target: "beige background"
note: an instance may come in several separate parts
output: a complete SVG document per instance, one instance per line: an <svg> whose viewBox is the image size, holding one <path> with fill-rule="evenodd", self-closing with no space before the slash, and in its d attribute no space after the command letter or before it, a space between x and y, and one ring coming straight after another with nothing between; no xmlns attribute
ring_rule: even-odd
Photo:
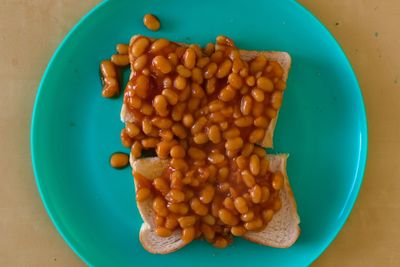
<svg viewBox="0 0 400 267"><path fill-rule="evenodd" d="M354 210L345 226L334 242L314 264L314 266L400 266L400 90L400 1L396 0L319 0L299 0L325 24L341 44L349 58L357 74L364 96L367 108L369 127L369 158L364 183ZM29 144L29 134L31 115L35 95L42 74L52 54L65 35L78 20L100 0L0 0L0 168L1 172L0 201L0 266L82 266L83 264L62 239L50 221L42 205L32 174Z"/></svg>

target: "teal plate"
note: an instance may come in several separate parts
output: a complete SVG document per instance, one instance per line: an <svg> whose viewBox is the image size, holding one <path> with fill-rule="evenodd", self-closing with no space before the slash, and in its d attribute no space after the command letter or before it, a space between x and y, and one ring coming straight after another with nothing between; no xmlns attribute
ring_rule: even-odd
<svg viewBox="0 0 400 267"><path fill-rule="evenodd" d="M88 264L98 266L209 266L244 266L252 263L264 266L307 266L320 255L341 229L353 206L361 185L367 154L367 122L361 92L351 67L342 50L322 24L295 1L219 1L205 0L193 2L152 0L145 1L112 0L101 3L79 22L64 40L50 62L41 82L34 109L31 136L33 166L39 190L48 213L61 234L74 251ZM138 33L158 37L163 37L182 42L205 44L221 34L231 36L240 48L251 50L272 50L287 51L291 54L293 62L275 136L275 151L289 153L288 172L298 205L302 232L298 241L290 249L273 249L238 239L228 248L220 251L203 241L196 241L175 253L163 256L147 253L139 243L138 235L141 222L135 203L133 182L129 168L119 171L112 169L108 161L111 153L125 150L120 143L119 133L123 125L119 119L121 99L111 100L102 98L98 70L99 62L112 54L116 43L127 43L131 36ZM154 13L161 19L162 29L156 33L148 31L141 22L145 13Z"/></svg>

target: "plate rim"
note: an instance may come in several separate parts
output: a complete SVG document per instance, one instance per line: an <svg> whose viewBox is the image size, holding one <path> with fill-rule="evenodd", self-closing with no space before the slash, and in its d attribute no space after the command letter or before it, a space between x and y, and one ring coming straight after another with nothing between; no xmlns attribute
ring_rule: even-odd
<svg viewBox="0 0 400 267"><path fill-rule="evenodd" d="M343 218L338 224L335 230L330 233L326 239L325 243L318 248L316 253L305 262L309 265L322 255L322 254L331 244L342 230L348 219L353 209L358 197L364 178L368 155L368 123L366 109L363 94L355 72L345 52L339 43L325 25L309 10L295 0L288 0L288 4L293 5L293 8L297 9L318 25L326 32L329 39L339 50L342 54L351 76L351 80L357 88L361 100L360 113L362 123L360 141L361 139L359 160L353 186L344 206L341 217ZM72 250L86 265L91 266L93 265L79 248L79 244L75 244L69 234L55 214L52 208L49 204L50 200L43 191L42 184L43 179L39 178L37 167L38 161L35 155L37 149L34 141L36 138L35 130L38 118L37 111L38 106L45 87L44 84L50 70L66 43L75 32L78 31L82 24L86 22L88 18L113 0L104 0L96 5L79 19L77 23L72 27L59 44L48 63L40 81L34 102L31 121L30 134L31 161L35 180L41 199L46 211L57 231Z"/></svg>

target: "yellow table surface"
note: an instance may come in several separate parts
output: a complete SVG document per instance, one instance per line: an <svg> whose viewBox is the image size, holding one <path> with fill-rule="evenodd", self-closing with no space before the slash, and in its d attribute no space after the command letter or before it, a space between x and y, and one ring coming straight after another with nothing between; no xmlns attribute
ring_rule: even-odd
<svg viewBox="0 0 400 267"><path fill-rule="evenodd" d="M363 185L353 211L343 229L333 243L313 265L318 266L400 266L400 63L400 1L396 0L299 0L302 4L312 11L327 27L340 43L353 65L362 89L367 110L369 127L369 157ZM31 113L39 81L52 54L65 35L81 17L100 1L98 0L0 0L0 183L0 266L83 266L83 263L66 244L56 230L45 211L35 184L31 163L29 138L30 134Z"/></svg>

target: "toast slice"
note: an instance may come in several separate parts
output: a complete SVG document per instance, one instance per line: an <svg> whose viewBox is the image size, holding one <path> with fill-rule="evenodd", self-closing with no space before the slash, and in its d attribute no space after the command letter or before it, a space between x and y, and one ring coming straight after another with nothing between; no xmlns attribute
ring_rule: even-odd
<svg viewBox="0 0 400 267"><path fill-rule="evenodd" d="M287 81L288 76L291 65L291 58L289 54L285 52L267 51L258 51L240 50L241 58L246 61L250 61L259 55L264 55L268 61L274 61L278 62L281 66L283 70L283 81ZM263 140L258 144L265 148L273 148L273 138L274 132L279 114L278 110L277 116L271 120L267 129ZM127 106L123 103L120 115L122 122L134 122L134 118L128 110ZM130 41L130 45L140 36L138 35L132 37ZM188 46L187 44L179 43L177 44L184 46ZM131 70L131 79L133 74ZM132 71L132 63L131 65L131 69Z"/></svg>
<svg viewBox="0 0 400 267"><path fill-rule="evenodd" d="M284 188L280 191L280 195L282 202L282 208L277 212L264 230L260 232L248 232L243 238L262 245L280 248L285 248L289 247L296 241L300 234L300 230L299 226L300 220L297 211L296 203L289 182L286 171L286 164L288 155L284 154L277 155L267 155L270 162L270 170L274 172L279 170L284 176ZM169 238L159 237L155 232L155 228L154 219L155 215L152 209L152 200L147 200L143 202L137 202L138 209L144 222L143 223L140 230L140 241L144 248L148 251L155 254L168 254L181 248L186 245L181 239L181 230L176 230ZM131 159L131 165L134 173L139 173L150 180L160 176L168 165L168 160L162 160L155 157L151 158Z"/></svg>

